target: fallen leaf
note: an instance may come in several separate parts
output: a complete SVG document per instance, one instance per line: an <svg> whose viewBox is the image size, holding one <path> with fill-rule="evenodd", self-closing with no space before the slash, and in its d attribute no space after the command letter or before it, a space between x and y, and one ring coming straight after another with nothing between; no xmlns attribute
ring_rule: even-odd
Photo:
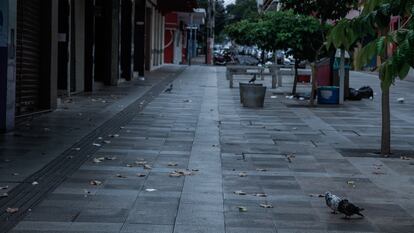
<svg viewBox="0 0 414 233"><path fill-rule="evenodd" d="M181 177L182 175L182 174L175 172L173 172L168 175L171 177Z"/></svg>
<svg viewBox="0 0 414 233"><path fill-rule="evenodd" d="M111 161L113 160L116 160L118 158L114 156L112 157L106 157L103 159Z"/></svg>
<svg viewBox="0 0 414 233"><path fill-rule="evenodd" d="M19 176L19 173L12 173L13 176Z"/></svg>
<svg viewBox="0 0 414 233"><path fill-rule="evenodd" d="M372 174L379 175L384 175L387 173L377 171L373 171L375 172L372 172Z"/></svg>
<svg viewBox="0 0 414 233"><path fill-rule="evenodd" d="M112 134L114 135L111 134L107 136L110 136L108 137L115 138L120 136L117 134Z"/></svg>
<svg viewBox="0 0 414 233"><path fill-rule="evenodd" d="M191 169L191 171L198 172L200 170L198 169Z"/></svg>
<svg viewBox="0 0 414 233"><path fill-rule="evenodd" d="M263 168L258 168L255 170L260 171L264 172L268 170Z"/></svg>
<svg viewBox="0 0 414 233"><path fill-rule="evenodd" d="M151 192L157 191L157 189L149 188L148 189L144 189L146 190L144 191Z"/></svg>
<svg viewBox="0 0 414 233"><path fill-rule="evenodd" d="M410 158L406 156L401 156L400 159L403 160L410 160Z"/></svg>
<svg viewBox="0 0 414 233"><path fill-rule="evenodd" d="M0 193L0 198L3 198L8 197L8 193Z"/></svg>
<svg viewBox="0 0 414 233"><path fill-rule="evenodd" d="M184 100L185 103L191 103L193 101L191 100Z"/></svg>
<svg viewBox="0 0 414 233"><path fill-rule="evenodd" d="M127 178L125 175L117 174L116 177L121 178Z"/></svg>
<svg viewBox="0 0 414 233"><path fill-rule="evenodd" d="M71 159L75 158L73 157L75 156L69 156L66 158Z"/></svg>
<svg viewBox="0 0 414 233"><path fill-rule="evenodd" d="M241 195L246 195L246 193L240 190L236 191L235 190L234 194Z"/></svg>
<svg viewBox="0 0 414 233"><path fill-rule="evenodd" d="M80 148L72 148L72 150L79 151L82 149Z"/></svg>
<svg viewBox="0 0 414 233"><path fill-rule="evenodd" d="M134 163L138 166L143 166L147 164L147 162L145 161L135 161Z"/></svg>
<svg viewBox="0 0 414 233"><path fill-rule="evenodd" d="M145 177L146 175L147 174L137 173L137 176L140 177Z"/></svg>
<svg viewBox="0 0 414 233"><path fill-rule="evenodd" d="M293 159L294 157L295 159L295 157L294 153L292 153L285 155L285 156L289 163L292 163Z"/></svg>
<svg viewBox="0 0 414 233"><path fill-rule="evenodd" d="M102 182L97 180L94 180L90 181L90 184L93 185L98 186L102 184Z"/></svg>
<svg viewBox="0 0 414 233"><path fill-rule="evenodd" d="M19 208L12 208L8 207L6 210L7 213L12 214L13 214L19 211Z"/></svg>
<svg viewBox="0 0 414 233"><path fill-rule="evenodd" d="M126 167L134 167L136 165L130 164L126 164Z"/></svg>
<svg viewBox="0 0 414 233"><path fill-rule="evenodd" d="M237 207L239 211L240 212L247 212L247 208L243 206L239 206Z"/></svg>
<svg viewBox="0 0 414 233"><path fill-rule="evenodd" d="M0 186L0 190L4 190L9 188L9 186Z"/></svg>
<svg viewBox="0 0 414 233"><path fill-rule="evenodd" d="M101 147L102 145L98 143L93 143L92 145L96 147Z"/></svg>
<svg viewBox="0 0 414 233"><path fill-rule="evenodd" d="M355 183L354 181L347 181L347 184L352 185L356 184Z"/></svg>
<svg viewBox="0 0 414 233"><path fill-rule="evenodd" d="M93 159L93 163L100 163L104 161L106 159L103 157L98 157L100 158L95 158Z"/></svg>
<svg viewBox="0 0 414 233"><path fill-rule="evenodd" d="M102 137L98 137L98 140L102 140L104 138Z"/></svg>
<svg viewBox="0 0 414 233"><path fill-rule="evenodd" d="M276 99L278 97L276 96L271 96L271 99Z"/></svg>
<svg viewBox="0 0 414 233"><path fill-rule="evenodd" d="M153 168L149 165L145 164L143 167L143 168L149 170Z"/></svg>
<svg viewBox="0 0 414 233"><path fill-rule="evenodd" d="M31 185L35 186L39 184L37 181L35 181L31 183L33 184Z"/></svg>
<svg viewBox="0 0 414 233"><path fill-rule="evenodd" d="M262 204L264 203L260 204L260 207L265 208L272 208L274 207L270 204Z"/></svg>
<svg viewBox="0 0 414 233"><path fill-rule="evenodd" d="M244 172L240 172L238 175L241 177L246 177L248 175Z"/></svg>
<svg viewBox="0 0 414 233"><path fill-rule="evenodd" d="M103 142L106 144L110 144L112 142L109 140L104 140Z"/></svg>
<svg viewBox="0 0 414 233"><path fill-rule="evenodd" d="M178 164L173 162L171 162L167 164L169 165L167 166L173 167L178 166Z"/></svg>
<svg viewBox="0 0 414 233"><path fill-rule="evenodd" d="M267 194L263 193L257 193L255 194L254 195L254 196L261 197L267 197Z"/></svg>

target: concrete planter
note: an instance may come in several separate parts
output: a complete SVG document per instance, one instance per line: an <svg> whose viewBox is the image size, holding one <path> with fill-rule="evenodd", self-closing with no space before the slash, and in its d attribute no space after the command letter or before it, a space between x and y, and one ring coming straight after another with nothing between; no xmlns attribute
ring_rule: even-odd
<svg viewBox="0 0 414 233"><path fill-rule="evenodd" d="M255 84L243 83L239 83L240 99L240 103L242 103L243 105L244 99L244 93L246 92L246 88L250 86L263 86L263 84Z"/></svg>
<svg viewBox="0 0 414 233"><path fill-rule="evenodd" d="M264 102L266 91L266 87L264 87L260 84L240 84L240 93L241 103L242 103L244 107L257 108L262 108L264 104Z"/></svg>

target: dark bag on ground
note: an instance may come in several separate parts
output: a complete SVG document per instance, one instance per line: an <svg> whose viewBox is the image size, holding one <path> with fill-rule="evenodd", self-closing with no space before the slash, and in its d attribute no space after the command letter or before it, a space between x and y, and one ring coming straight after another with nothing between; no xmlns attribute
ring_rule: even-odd
<svg viewBox="0 0 414 233"><path fill-rule="evenodd" d="M361 87L362 88L358 89L358 91L360 94L362 98L368 98L366 99L372 98L374 97L374 93L372 88L368 86L365 86Z"/></svg>
<svg viewBox="0 0 414 233"><path fill-rule="evenodd" d="M359 91L353 88L349 88L349 95L347 99L350 100L354 101L358 101L362 99L362 97Z"/></svg>

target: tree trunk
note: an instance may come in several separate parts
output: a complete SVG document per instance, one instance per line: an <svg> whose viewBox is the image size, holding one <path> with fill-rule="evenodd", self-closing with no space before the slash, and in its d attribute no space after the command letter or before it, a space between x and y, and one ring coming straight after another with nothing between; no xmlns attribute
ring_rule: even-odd
<svg viewBox="0 0 414 233"><path fill-rule="evenodd" d="M294 82L293 84L292 95L296 95L297 84L298 78L298 69L299 61L297 60L295 60L294 71Z"/></svg>
<svg viewBox="0 0 414 233"><path fill-rule="evenodd" d="M381 155L386 156L388 156L391 152L391 147L390 143L391 135L390 111L390 107L389 98L390 87L384 87L383 85L382 90L382 100L381 104L382 110L382 127L381 148Z"/></svg>

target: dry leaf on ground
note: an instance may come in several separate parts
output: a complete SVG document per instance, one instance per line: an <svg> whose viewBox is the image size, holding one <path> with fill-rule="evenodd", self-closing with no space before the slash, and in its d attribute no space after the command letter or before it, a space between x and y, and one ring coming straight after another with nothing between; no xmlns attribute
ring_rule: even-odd
<svg viewBox="0 0 414 233"><path fill-rule="evenodd" d="M19 208L14 208L8 207L6 210L7 213L12 214L13 214L19 211Z"/></svg>
<svg viewBox="0 0 414 233"><path fill-rule="evenodd" d="M98 186L102 184L102 182L98 180L94 180L90 181L90 184L93 185Z"/></svg>
<svg viewBox="0 0 414 233"><path fill-rule="evenodd" d="M143 168L149 170L153 168L149 165L145 164L143 167Z"/></svg>
<svg viewBox="0 0 414 233"><path fill-rule="evenodd" d="M412 159L406 156L401 156L400 159L403 160L409 160Z"/></svg>
<svg viewBox="0 0 414 233"><path fill-rule="evenodd" d="M98 143L93 143L92 145L96 147L101 147L102 145Z"/></svg>
<svg viewBox="0 0 414 233"><path fill-rule="evenodd" d="M137 176L140 177L145 177L146 175L147 174L137 173Z"/></svg>
<svg viewBox="0 0 414 233"><path fill-rule="evenodd" d="M246 177L248 175L244 172L240 172L239 175L241 177Z"/></svg>
<svg viewBox="0 0 414 233"><path fill-rule="evenodd" d="M170 162L169 161L168 166L173 167L178 166L178 164L174 162Z"/></svg>
<svg viewBox="0 0 414 233"><path fill-rule="evenodd" d="M126 176L121 174L117 174L116 177L121 178L128 178Z"/></svg>
<svg viewBox="0 0 414 233"><path fill-rule="evenodd" d="M35 186L39 184L37 181L35 181L31 183L33 184L31 185Z"/></svg>
<svg viewBox="0 0 414 233"><path fill-rule="evenodd" d="M264 172L268 170L263 168L258 168L255 170L260 171Z"/></svg>
<svg viewBox="0 0 414 233"><path fill-rule="evenodd" d="M240 212L247 212L247 208L243 206L239 206L237 207L239 211Z"/></svg>
<svg viewBox="0 0 414 233"><path fill-rule="evenodd" d="M272 208L274 207L270 204L262 204L264 203L260 204L260 207L265 208Z"/></svg>
<svg viewBox="0 0 414 233"><path fill-rule="evenodd" d="M116 160L118 158L114 156L110 157L106 157L103 159L111 161L113 160Z"/></svg>
<svg viewBox="0 0 414 233"><path fill-rule="evenodd" d="M243 191L239 190L236 191L234 191L234 194L239 195L246 195L248 194Z"/></svg>
<svg viewBox="0 0 414 233"><path fill-rule="evenodd" d="M267 197L267 194L263 193L257 193L252 195L255 195L253 196L262 197Z"/></svg>
<svg viewBox="0 0 414 233"><path fill-rule="evenodd" d="M93 163L100 163L104 161L106 159L103 157L98 157L100 158L95 158L93 159Z"/></svg>
<svg viewBox="0 0 414 233"><path fill-rule="evenodd" d="M151 192L157 191L157 189L149 188L148 189L144 189L146 190L144 191Z"/></svg>

